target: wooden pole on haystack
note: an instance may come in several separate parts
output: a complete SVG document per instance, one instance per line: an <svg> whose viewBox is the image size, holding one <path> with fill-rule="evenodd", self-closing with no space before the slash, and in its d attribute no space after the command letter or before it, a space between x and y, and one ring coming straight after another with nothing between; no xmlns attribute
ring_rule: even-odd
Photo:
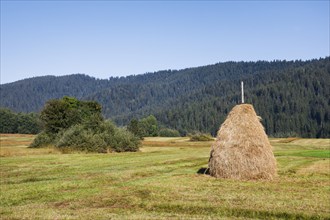
<svg viewBox="0 0 330 220"><path fill-rule="evenodd" d="M242 100L242 104L244 104L244 84L242 80L241 83L241 92Z"/></svg>

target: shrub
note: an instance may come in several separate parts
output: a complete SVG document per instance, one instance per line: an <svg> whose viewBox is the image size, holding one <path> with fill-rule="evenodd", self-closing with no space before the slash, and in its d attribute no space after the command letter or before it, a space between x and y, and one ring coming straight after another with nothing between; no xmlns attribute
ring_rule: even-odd
<svg viewBox="0 0 330 220"><path fill-rule="evenodd" d="M105 133L109 134L108 138L109 137L114 135L117 128L111 121L107 120L108 121L105 121L101 123L100 124L98 128L98 132L101 133Z"/></svg>
<svg viewBox="0 0 330 220"><path fill-rule="evenodd" d="M104 141L96 134L90 130L89 129L85 129L83 125L74 125L65 131L61 136L55 145L57 147L62 150L66 151L69 147L72 150L88 152L106 152L106 145Z"/></svg>
<svg viewBox="0 0 330 220"><path fill-rule="evenodd" d="M180 135L179 131L172 129L166 128L164 128L159 131L159 136L162 137L180 137Z"/></svg>
<svg viewBox="0 0 330 220"><path fill-rule="evenodd" d="M117 152L132 151L138 151L141 142L139 137L134 135L133 133L123 128L118 128L110 121L105 121L100 127L100 128L102 132L101 134L103 139L106 143L108 147L108 150Z"/></svg>
<svg viewBox="0 0 330 220"><path fill-rule="evenodd" d="M39 133L34 140L30 145L29 147L34 148L38 148L47 146L51 144L53 144L54 140L56 139L56 135L48 133L47 134L44 130L43 132Z"/></svg>
<svg viewBox="0 0 330 220"><path fill-rule="evenodd" d="M136 137L131 133L124 129L116 128L111 122L108 121L101 123L97 131L84 127L84 125L75 125L66 130L56 143L55 146L62 150L66 152L71 151L96 152L101 153L105 153L108 151L122 152L127 151L138 151L140 143L139 138Z"/></svg>
<svg viewBox="0 0 330 220"><path fill-rule="evenodd" d="M190 136L190 141L213 141L214 139L210 134L200 133L194 133L196 134L192 134L188 135Z"/></svg>
<svg viewBox="0 0 330 220"><path fill-rule="evenodd" d="M117 128L113 137L111 140L110 145L112 150L118 152L130 151L134 152L139 150L140 141L139 137L134 136L132 133L122 128Z"/></svg>

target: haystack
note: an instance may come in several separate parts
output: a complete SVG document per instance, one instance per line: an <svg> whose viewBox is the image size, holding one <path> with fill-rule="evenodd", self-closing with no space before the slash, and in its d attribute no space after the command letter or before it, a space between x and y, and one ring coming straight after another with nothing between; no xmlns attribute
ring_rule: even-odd
<svg viewBox="0 0 330 220"><path fill-rule="evenodd" d="M260 117L258 117L252 105L248 104L242 104L234 107L218 131L217 138L215 142L212 146L209 162L209 169L210 175L219 178L226 178L247 180L260 179L272 180L276 173L276 161L272 151L272 148L262 125L260 122Z"/></svg>

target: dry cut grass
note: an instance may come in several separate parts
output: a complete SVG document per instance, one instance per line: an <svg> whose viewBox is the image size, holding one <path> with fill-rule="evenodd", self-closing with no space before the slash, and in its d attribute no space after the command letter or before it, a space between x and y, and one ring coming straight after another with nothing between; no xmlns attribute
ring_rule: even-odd
<svg viewBox="0 0 330 220"><path fill-rule="evenodd" d="M0 184L1 188L0 199L0 213L1 219L330 219L330 206L329 199L330 181L328 150L321 147L314 148L307 144L315 141L308 139L299 139L299 145L294 141L287 143L279 143L274 139L275 143L274 150L278 166L278 176L272 181L244 181L225 179L217 179L207 175L196 174L199 169L207 166L212 142L195 144L184 138L168 139L147 138L140 152L132 153L92 154L60 154L56 152L50 153L41 149L31 149L17 145L7 146L7 151L14 151L0 159ZM316 140L323 147L329 139ZM319 152L317 158L312 150ZM21 154L15 153L17 147ZM17 136L18 142L21 136Z"/></svg>
<svg viewBox="0 0 330 220"><path fill-rule="evenodd" d="M22 134L0 134L0 157L22 156L35 155L40 155L49 154L60 153L56 149L52 147L39 149L27 148L33 140L35 136L36 135Z"/></svg>

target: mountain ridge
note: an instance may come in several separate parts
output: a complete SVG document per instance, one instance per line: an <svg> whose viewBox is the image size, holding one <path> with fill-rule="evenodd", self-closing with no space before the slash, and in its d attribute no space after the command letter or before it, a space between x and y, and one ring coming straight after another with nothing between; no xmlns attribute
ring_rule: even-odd
<svg viewBox="0 0 330 220"><path fill-rule="evenodd" d="M38 112L47 100L67 96L73 96L80 99L98 101L103 107L103 114L120 125L125 125L133 118L141 118L153 113L159 120L161 124L177 129L183 134L196 130L214 134L230 109L240 101L240 80L245 82L246 101L254 105L256 110L262 116L267 133L273 136L286 135L293 135L319 137L328 137L330 130L328 125L330 108L329 108L330 66L329 57L304 61L282 61L232 62L217 63L212 65L174 70L166 70L138 75L133 75L125 77L111 77L107 79L98 79L82 74L76 74L56 77L52 76L38 77L22 80L12 83L0 85L1 96L1 107L6 107L18 112ZM285 122L290 119L295 126L289 126Z"/></svg>

